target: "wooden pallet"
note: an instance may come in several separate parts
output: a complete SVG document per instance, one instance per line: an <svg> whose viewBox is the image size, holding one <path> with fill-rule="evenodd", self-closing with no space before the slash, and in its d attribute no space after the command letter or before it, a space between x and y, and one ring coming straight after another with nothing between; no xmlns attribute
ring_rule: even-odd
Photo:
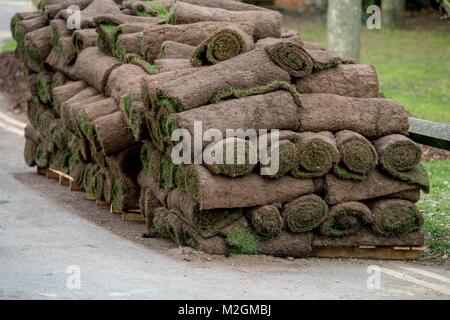
<svg viewBox="0 0 450 320"><path fill-rule="evenodd" d="M51 168L47 168L46 175L48 179L57 180L60 185L69 187L70 191L82 191L84 190L82 186L76 182L75 182L73 178L66 174L57 170Z"/></svg>
<svg viewBox="0 0 450 320"><path fill-rule="evenodd" d="M110 207L110 212L113 214L119 214L122 216L122 220L125 221L140 222L144 222L146 221L144 217L141 214L140 210L130 210L125 212L115 209L112 204Z"/></svg>
<svg viewBox="0 0 450 320"><path fill-rule="evenodd" d="M317 257L326 258L355 258L368 259L391 260L414 260L418 259L425 249L425 247L386 247L364 246L357 247L314 247L312 255Z"/></svg>

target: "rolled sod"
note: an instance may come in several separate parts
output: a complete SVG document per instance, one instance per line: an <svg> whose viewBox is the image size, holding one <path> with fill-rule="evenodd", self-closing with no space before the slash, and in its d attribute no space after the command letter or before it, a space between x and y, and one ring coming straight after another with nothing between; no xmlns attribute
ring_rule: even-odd
<svg viewBox="0 0 450 320"><path fill-rule="evenodd" d="M41 16L37 16L29 19L24 19L19 21L12 19L11 22L11 32L14 39L17 43L17 48L20 50L24 50L25 46L24 42L26 34L39 29L46 27L47 23L45 19Z"/></svg>
<svg viewBox="0 0 450 320"><path fill-rule="evenodd" d="M219 8L204 7L181 2L177 2L173 7L174 7L173 13L169 21L174 24L188 24L206 21L229 22L240 22L245 21L251 23L255 26L255 35L257 39L261 39L269 37L279 38L281 35L281 25L282 15L276 11L263 10L247 11L243 12L239 11L232 11Z"/></svg>
<svg viewBox="0 0 450 320"><path fill-rule="evenodd" d="M187 24L175 25L170 24L150 26L144 30L144 38L142 44L143 55L151 64L159 56L163 43L168 40L187 44L193 46L197 46L201 44L213 33L219 30L227 27L234 26L240 29L246 33L251 34L253 26L251 24L240 21L236 23L224 22L217 22L209 21L207 22L203 22Z"/></svg>
<svg viewBox="0 0 450 320"><path fill-rule="evenodd" d="M69 82L65 84L62 86L54 88L52 92L53 100L54 105L53 106L56 113L59 114L62 103L66 102L68 100L82 90L88 87L88 84L83 81L77 81L73 82Z"/></svg>
<svg viewBox="0 0 450 320"><path fill-rule="evenodd" d="M163 207L159 207L154 210L154 212L153 225L154 229L159 236L166 239L171 239L173 235L174 230L172 229L168 219L168 217L171 213L169 209Z"/></svg>
<svg viewBox="0 0 450 320"><path fill-rule="evenodd" d="M333 165L339 162L340 158L339 150L337 148L334 136L331 132L321 132L317 133L305 132L297 135L299 140L296 145L297 149L297 161L295 166L291 172L294 177L299 178L311 178L324 176L327 173L333 168Z"/></svg>
<svg viewBox="0 0 450 320"><path fill-rule="evenodd" d="M92 163L88 163L90 164L87 164L84 171L83 180L83 187L86 192L92 194L94 193L94 176L99 169L100 168Z"/></svg>
<svg viewBox="0 0 450 320"><path fill-rule="evenodd" d="M307 196L302 196L288 203L283 207L282 216L289 230L295 233L301 233L310 231L316 228L325 220L329 210L327 203L323 199L316 195L305 195Z"/></svg>
<svg viewBox="0 0 450 320"><path fill-rule="evenodd" d="M49 22L51 32L50 41L53 47L58 47L59 42L60 38L64 37L71 36L72 32L72 30L68 29L67 26L66 21L62 19L55 19L50 21L50 24Z"/></svg>
<svg viewBox="0 0 450 320"><path fill-rule="evenodd" d="M112 15L121 13L119 6L112 0L93 0L88 6L81 10L80 14L80 18L81 18L79 22L82 29L95 27L96 24L94 20L96 17L108 14ZM71 12L67 10L61 10L56 16L63 19L69 19L71 16Z"/></svg>
<svg viewBox="0 0 450 320"><path fill-rule="evenodd" d="M326 195L325 200L331 205L347 202L356 201L360 201L378 198L390 195L395 193L418 189L417 185L407 183L384 174L375 169L368 173L366 178L361 181L356 181L339 178L331 174L326 175L325 180L325 187Z"/></svg>
<svg viewBox="0 0 450 320"><path fill-rule="evenodd" d="M69 79L64 73L57 71L59 72L54 73L51 83L51 89L58 87L63 85L69 81Z"/></svg>
<svg viewBox="0 0 450 320"><path fill-rule="evenodd" d="M259 240L257 236L253 232L250 228L246 227L239 227L229 232L226 238L226 243L230 248L228 253L236 254L253 255L257 254L259 245Z"/></svg>
<svg viewBox="0 0 450 320"><path fill-rule="evenodd" d="M140 86L141 98L144 104L151 114L156 115L157 111L157 87L165 83L167 83L176 79L196 72L202 69L198 68L188 68L190 69L185 69L153 75L149 77L143 78Z"/></svg>
<svg viewBox="0 0 450 320"><path fill-rule="evenodd" d="M243 209L209 210L199 210L197 203L190 198L187 194L179 189L175 189L168 193L167 202L168 208L186 223L192 226L201 234L203 238L211 238L220 234L223 229L229 226L238 220L243 217Z"/></svg>
<svg viewBox="0 0 450 320"><path fill-rule="evenodd" d="M424 216L414 204L408 201L402 200L383 200L377 201L371 204L371 210L372 208L374 222L373 227L374 232L386 236L403 236L419 230L424 225Z"/></svg>
<svg viewBox="0 0 450 320"><path fill-rule="evenodd" d="M70 152L67 150L56 149L54 153L51 154L49 162L49 166L53 169L60 171L67 174L69 171Z"/></svg>
<svg viewBox="0 0 450 320"><path fill-rule="evenodd" d="M422 152L420 148L417 144L407 137L402 135L391 135L382 138L374 142L378 154L380 159L380 163L384 170L393 176L407 182L418 184L424 191L429 192L430 188L427 170L420 164L422 157Z"/></svg>
<svg viewBox="0 0 450 320"><path fill-rule="evenodd" d="M167 7L163 4L156 1L146 1L144 2L132 0L130 1L124 1L122 4L123 9L127 9L130 10L131 14L138 16L149 17L157 17L167 22L170 17L170 13Z"/></svg>
<svg viewBox="0 0 450 320"><path fill-rule="evenodd" d="M120 104L120 108L124 114L126 120L128 124L131 129L133 136L136 141L142 141L149 138L149 134L145 117L146 109L144 105L137 94L128 94L123 96Z"/></svg>
<svg viewBox="0 0 450 320"><path fill-rule="evenodd" d="M196 47L186 44L178 42L168 40L163 43L161 47L158 59L190 59L194 53L196 49Z"/></svg>
<svg viewBox="0 0 450 320"><path fill-rule="evenodd" d="M218 162L207 164L205 162L205 167L214 174L218 175L219 174L226 176L235 178L236 177L244 176L251 173L256 166L257 162L257 156L255 153L252 161L250 161L250 142L244 139L236 138L226 138L219 141L208 147L204 151L204 155L210 155L214 159L218 159ZM227 155L227 150L231 150L232 154Z"/></svg>
<svg viewBox="0 0 450 320"><path fill-rule="evenodd" d="M45 71L37 74L36 83L37 95L42 102L46 104L50 103L51 101L52 90L51 86L52 84L52 80L54 73Z"/></svg>
<svg viewBox="0 0 450 320"><path fill-rule="evenodd" d="M32 140L27 138L26 139L24 149L24 157L26 164L30 167L32 167L36 165L36 154L38 145Z"/></svg>
<svg viewBox="0 0 450 320"><path fill-rule="evenodd" d="M366 174L375 168L378 163L378 156L374 146L362 135L352 131L345 130L336 133L335 135L337 144L341 157L341 162L334 169L334 173L341 178L347 179L362 180Z"/></svg>
<svg viewBox="0 0 450 320"><path fill-rule="evenodd" d="M36 165L40 168L46 168L49 166L50 154L47 149L43 143L41 143L37 146L36 151L36 155L35 159Z"/></svg>
<svg viewBox="0 0 450 320"><path fill-rule="evenodd" d="M283 81L290 82L290 77L288 73L281 68L274 64L265 51L260 49L251 51L194 73L160 85L157 89L158 104L168 104L174 112L179 112L200 107L211 102L213 98L218 92L232 88L239 88L244 89L266 84L276 81Z"/></svg>
<svg viewBox="0 0 450 320"><path fill-rule="evenodd" d="M312 181L307 179L301 180L286 176L275 180L270 180L254 174L238 178L230 178L214 175L201 165L192 165L181 168L185 172L179 176L184 178L181 184L184 185L186 193L199 204L199 209L204 210L222 208L238 208L258 206L269 204L275 201L291 201L302 195L310 193L314 191L314 185ZM258 193L253 191L258 189ZM180 185L177 180L177 185Z"/></svg>
<svg viewBox="0 0 450 320"><path fill-rule="evenodd" d="M364 228L367 224L371 224L373 221L372 212L365 204L358 202L347 202L332 207L329 212L326 219L319 229L322 235L333 237L342 237L355 234Z"/></svg>
<svg viewBox="0 0 450 320"><path fill-rule="evenodd" d="M152 75L157 74L159 73L159 69L153 64L151 64L144 60L140 55L132 54L127 54L124 59L125 64L126 63L131 64L138 66L144 70L147 74Z"/></svg>
<svg viewBox="0 0 450 320"><path fill-rule="evenodd" d="M21 12L15 13L10 22L10 29L14 40L17 35L15 35L16 27L19 22L30 20L37 18L41 18L42 22L42 23L39 27L45 26L46 22L41 12L39 11L31 11L27 12Z"/></svg>
<svg viewBox="0 0 450 320"><path fill-rule="evenodd" d="M247 215L252 227L258 235L262 237L267 240L272 239L278 236L282 231L283 225L283 221L280 212L278 208L272 205L267 205L265 206L257 207L250 210Z"/></svg>
<svg viewBox="0 0 450 320"><path fill-rule="evenodd" d="M168 72L184 69L191 68L193 67L190 59L158 59L154 61L154 64L157 69L158 67L159 72L163 73Z"/></svg>
<svg viewBox="0 0 450 320"><path fill-rule="evenodd" d="M58 148L63 150L67 149L70 141L70 135L69 131L65 128L63 122L59 119L55 119L55 121L51 124L49 129L50 133L51 140L57 147Z"/></svg>
<svg viewBox="0 0 450 320"><path fill-rule="evenodd" d="M148 191L159 201L160 205L167 206L167 202L168 192L165 190L159 187L159 186L146 170L141 170L139 174L137 179L138 183L141 187L141 188L145 188Z"/></svg>
<svg viewBox="0 0 450 320"><path fill-rule="evenodd" d="M100 25L106 25L117 26L125 24L143 24L152 25L163 24L166 22L160 18L154 17L148 17L136 16L124 14L105 14L103 15L99 15L94 18L94 22L95 22L97 27Z"/></svg>
<svg viewBox="0 0 450 320"><path fill-rule="evenodd" d="M184 246L185 243L184 238L184 224L182 220L175 214L174 213L170 213L167 217L171 232L170 231L171 238L176 244L180 246Z"/></svg>
<svg viewBox="0 0 450 320"><path fill-rule="evenodd" d="M69 175L73 178L76 183L82 184L83 180L84 172L86 165L80 157L80 156L72 154L72 155L69 161Z"/></svg>
<svg viewBox="0 0 450 320"><path fill-rule="evenodd" d="M73 65L68 66L65 62L63 57L56 48L53 48L47 57L45 61L45 64L51 67L54 71L61 72L68 76L70 79L74 80L78 80L76 76L75 77L74 69Z"/></svg>
<svg viewBox="0 0 450 320"><path fill-rule="evenodd" d="M140 55L141 52L140 47L142 42L143 36L143 32L133 33L123 34L119 35L116 42L115 48L113 53L119 60L123 61L128 54Z"/></svg>
<svg viewBox="0 0 450 320"><path fill-rule="evenodd" d="M346 65L340 65L334 68L324 71L318 72L296 80L296 86L299 92L304 93L324 93L333 94L350 97L363 98L375 98L379 97L379 83L377 74L375 69L372 65L356 64L350 64Z"/></svg>
<svg viewBox="0 0 450 320"><path fill-rule="evenodd" d="M232 0L186 0L182 2L206 7L219 8L231 11L271 11L271 10L255 5L243 2Z"/></svg>
<svg viewBox="0 0 450 320"><path fill-rule="evenodd" d="M65 1L60 1L55 3L47 4L49 5L44 5L43 10L45 18L49 20L55 17L59 12L68 8L69 6L74 5L78 6L80 10L82 10L88 6L94 0L63 0Z"/></svg>
<svg viewBox="0 0 450 320"><path fill-rule="evenodd" d="M400 192L386 196L383 198L390 199L395 199L406 200L414 203L418 203L420 200L421 195L421 191L418 187L417 189L405 191Z"/></svg>
<svg viewBox="0 0 450 320"><path fill-rule="evenodd" d="M75 119L75 113L77 114L79 109L83 108L83 102L88 103L94 101L98 101L100 93L96 89L92 87L87 87L66 101L62 103L59 111L59 115L64 122L64 124L69 131L76 133L76 124L71 120Z"/></svg>
<svg viewBox="0 0 450 320"><path fill-rule="evenodd" d="M77 52L75 47L71 36L69 36L65 37L59 38L58 43L56 48L60 54L63 58L64 62L66 65L70 65L74 62L77 57Z"/></svg>
<svg viewBox="0 0 450 320"><path fill-rule="evenodd" d="M94 121L99 118L113 113L119 111L119 109L114 100L114 99L106 97L102 95L97 98L98 100L87 103L81 106L77 113L72 113L72 121L77 124L77 126L84 137L93 142L94 136Z"/></svg>
<svg viewBox="0 0 450 320"><path fill-rule="evenodd" d="M109 169L104 167L102 167L94 174L93 179L93 194L97 200L104 200L104 190L105 186L106 172L110 170Z"/></svg>
<svg viewBox="0 0 450 320"><path fill-rule="evenodd" d="M366 228L354 234L339 238L320 235L315 235L313 241L313 248L332 247L358 247L362 246L391 247L397 246L402 247L423 247L425 244L425 236L423 228L421 228L417 231L412 233L400 236L386 236L380 235L372 231L371 228Z"/></svg>
<svg viewBox="0 0 450 320"><path fill-rule="evenodd" d="M184 229L184 240L186 245L196 250L198 250L208 254L219 255L224 255L228 252L228 248L224 238L217 236L212 238L206 239L201 236L201 234L192 227L185 223L183 227Z"/></svg>
<svg viewBox="0 0 450 320"><path fill-rule="evenodd" d="M139 95L140 89L141 80L149 76L142 68L132 64L124 64L111 71L106 83L105 94L115 99L116 103L120 104L123 96L135 93Z"/></svg>
<svg viewBox="0 0 450 320"><path fill-rule="evenodd" d="M323 131L330 131L335 132L343 130L351 130L360 134L369 139L381 137L392 134L408 134L409 126L409 115L405 108L391 100L379 98L354 98L328 94L302 94L303 108L301 114L301 127L302 131L310 131L314 132Z"/></svg>
<svg viewBox="0 0 450 320"><path fill-rule="evenodd" d="M101 92L104 92L107 81L111 71L120 66L120 61L115 58L104 55L97 47L88 47L79 54L74 66L75 73L79 79L83 80Z"/></svg>
<svg viewBox="0 0 450 320"><path fill-rule="evenodd" d="M312 249L313 234L309 232L297 234L290 233L283 231L280 235L273 239L265 241L260 241L258 248L258 254L262 254L267 255L278 257L285 257L302 258L307 257L311 255Z"/></svg>
<svg viewBox="0 0 450 320"><path fill-rule="evenodd" d="M98 118L94 121L94 125L96 137L100 143L106 156L116 154L124 150L134 144L135 141L130 128L129 128L124 116L120 110L111 114Z"/></svg>
<svg viewBox="0 0 450 320"><path fill-rule="evenodd" d="M160 186L167 191L169 191L175 188L176 186L175 180L176 172L177 168L178 170L178 166L173 163L169 154L165 153L167 154L163 154L161 161L161 177Z"/></svg>
<svg viewBox="0 0 450 320"><path fill-rule="evenodd" d="M299 130L302 128L300 120L301 108L296 103L290 93L281 90L275 92L236 99L205 106L175 114L168 115L162 124L165 141L170 141L173 131L177 129L187 129L193 136L195 121L202 120L202 134L209 129L215 129L225 135L227 129L241 129L245 131L249 129L259 130L276 128L280 130ZM164 113L164 109L159 111ZM247 107L242 108L243 105Z"/></svg>
<svg viewBox="0 0 450 320"><path fill-rule="evenodd" d="M158 186L160 186L162 182L161 174L162 154L159 150L158 151L152 143L147 142L143 144L140 155L141 160L143 167Z"/></svg>
<svg viewBox="0 0 450 320"><path fill-rule="evenodd" d="M290 40L282 39L268 38L259 41L256 46L265 50L275 64L276 64L285 70L291 75L297 77L305 77L313 72L314 61L307 51L299 44Z"/></svg>
<svg viewBox="0 0 450 320"><path fill-rule="evenodd" d="M24 44L25 52L30 58L33 63L39 67L43 67L46 59L52 49L52 46L50 42L50 36L51 34L50 29L50 25L42 28L35 30L26 34L24 38Z"/></svg>
<svg viewBox="0 0 450 320"><path fill-rule="evenodd" d="M284 137L280 136L279 141L275 143L271 143L271 140L268 140L268 144L267 155L269 158L267 159L268 163L264 163L260 158L260 174L269 177L274 178L278 178L284 176L290 172L296 165L298 156L297 151L298 151L296 146L293 142L288 139L284 139ZM278 161L278 167L277 171L273 172L264 171L274 166L273 160ZM260 144L262 139L267 139L267 136L260 136Z"/></svg>
<svg viewBox="0 0 450 320"><path fill-rule="evenodd" d="M115 176L114 184L112 190L112 200L111 202L114 209L119 210L125 212L125 211L139 209L139 205L138 196L139 191L134 182L130 178L123 174L120 174Z"/></svg>
<svg viewBox="0 0 450 320"><path fill-rule="evenodd" d="M113 189L115 181L114 175L112 174L111 170L107 170L105 171L104 186L103 193L104 199L107 203L111 203L113 198Z"/></svg>
<svg viewBox="0 0 450 320"><path fill-rule="evenodd" d="M253 36L246 33L235 27L228 27L215 32L212 34L198 46L196 47L191 59L193 65L198 66L216 64L225 61L238 55L252 50L254 46ZM161 50L167 51L163 43L163 47Z"/></svg>
<svg viewBox="0 0 450 320"><path fill-rule="evenodd" d="M78 53L89 47L93 47L97 46L97 33L95 29L91 28L92 29L87 29L75 30L72 35L72 40L76 50Z"/></svg>

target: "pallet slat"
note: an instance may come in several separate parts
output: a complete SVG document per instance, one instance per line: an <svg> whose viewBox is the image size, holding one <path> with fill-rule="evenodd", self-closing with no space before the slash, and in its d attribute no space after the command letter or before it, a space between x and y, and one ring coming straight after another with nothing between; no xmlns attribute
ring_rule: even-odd
<svg viewBox="0 0 450 320"><path fill-rule="evenodd" d="M313 248L313 256L324 258L353 258L368 259L391 260L415 260L419 258L421 254L425 249L424 247L378 247L363 246L359 247L317 247Z"/></svg>

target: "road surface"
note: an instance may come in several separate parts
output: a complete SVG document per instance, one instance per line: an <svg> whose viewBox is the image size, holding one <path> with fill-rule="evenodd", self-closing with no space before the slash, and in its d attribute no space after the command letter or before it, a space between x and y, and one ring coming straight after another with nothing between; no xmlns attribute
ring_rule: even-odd
<svg viewBox="0 0 450 320"><path fill-rule="evenodd" d="M26 167L22 159L22 150L24 139L21 135L23 125L0 113L0 299L226 299L349 299L353 298L370 299L450 299L450 270L440 266L417 263L356 260L308 259L292 261L267 257L210 257L182 251L156 239L130 241L126 236L114 233L110 227L100 226L112 216L105 210L96 210L95 205L82 200L81 194L73 193L51 181L36 175L34 170ZM97 219L96 223L84 216L90 210Z"/></svg>

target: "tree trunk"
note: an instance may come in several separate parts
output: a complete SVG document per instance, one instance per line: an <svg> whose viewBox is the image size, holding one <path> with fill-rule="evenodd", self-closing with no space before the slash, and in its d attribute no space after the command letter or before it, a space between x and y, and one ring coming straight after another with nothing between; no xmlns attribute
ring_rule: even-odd
<svg viewBox="0 0 450 320"><path fill-rule="evenodd" d="M361 0L329 0L328 5L328 17L327 21L328 27L328 49L340 55L352 57L359 61L360 53L360 41L361 25L362 7Z"/></svg>
<svg viewBox="0 0 450 320"><path fill-rule="evenodd" d="M405 5L406 0L382 0L382 26L390 28L398 28L403 27L404 21L405 9L406 3Z"/></svg>

